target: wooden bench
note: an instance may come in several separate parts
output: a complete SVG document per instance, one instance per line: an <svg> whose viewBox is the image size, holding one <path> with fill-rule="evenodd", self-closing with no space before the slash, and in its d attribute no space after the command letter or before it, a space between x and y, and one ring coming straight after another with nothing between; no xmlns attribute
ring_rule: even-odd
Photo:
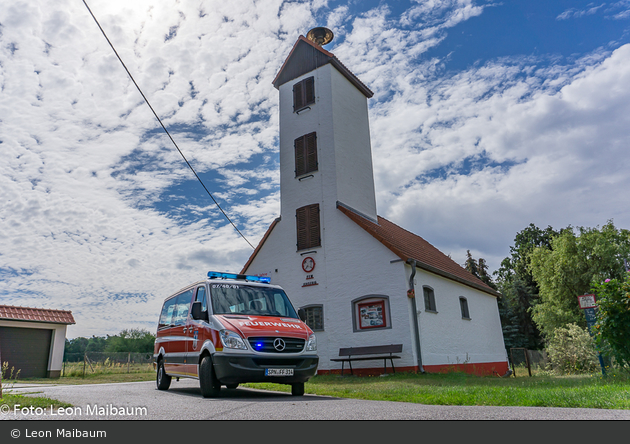
<svg viewBox="0 0 630 444"><path fill-rule="evenodd" d="M390 345L371 346L340 348L339 351L339 358L331 358L331 361L342 362L342 367L341 376L343 376L345 362L348 362L350 367L351 375L353 374L352 363L354 361L377 360L383 359L384 363L384 372L387 373L387 360L390 360L393 372L395 374L395 369L393 359L399 359L400 357L393 354L402 352L403 344L392 344Z"/></svg>

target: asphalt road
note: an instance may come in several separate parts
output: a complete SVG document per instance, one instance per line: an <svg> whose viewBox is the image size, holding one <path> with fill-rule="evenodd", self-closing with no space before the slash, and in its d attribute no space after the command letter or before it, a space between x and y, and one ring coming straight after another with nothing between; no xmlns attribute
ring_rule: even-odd
<svg viewBox="0 0 630 444"><path fill-rule="evenodd" d="M263 391L240 387L232 390L222 389L219 398L206 399L202 397L196 380L181 379L178 383L174 379L168 391L158 391L153 382L81 385L71 386L15 385L13 392L30 393L63 401L74 405L73 409L61 411L48 407L39 411L8 410L0 405L0 419L11 420L240 420L299 420L303 421L320 420L481 420L630 420L630 410L620 410L524 407L462 406L437 406L398 402L369 401L309 395L294 397L287 393Z"/></svg>

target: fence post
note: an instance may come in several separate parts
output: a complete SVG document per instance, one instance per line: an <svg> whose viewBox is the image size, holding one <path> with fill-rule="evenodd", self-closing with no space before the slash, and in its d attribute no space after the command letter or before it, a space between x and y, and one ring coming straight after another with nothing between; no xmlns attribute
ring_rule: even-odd
<svg viewBox="0 0 630 444"><path fill-rule="evenodd" d="M529 356L529 351L528 349L524 349L528 372L530 378L532 376L530 359Z"/></svg>
<svg viewBox="0 0 630 444"><path fill-rule="evenodd" d="M84 378L85 377L86 363L87 357L87 353L84 353L84 360L83 373L82 377Z"/></svg>
<svg viewBox="0 0 630 444"><path fill-rule="evenodd" d="M128 354L127 371L128 375L130 371L130 351Z"/></svg>

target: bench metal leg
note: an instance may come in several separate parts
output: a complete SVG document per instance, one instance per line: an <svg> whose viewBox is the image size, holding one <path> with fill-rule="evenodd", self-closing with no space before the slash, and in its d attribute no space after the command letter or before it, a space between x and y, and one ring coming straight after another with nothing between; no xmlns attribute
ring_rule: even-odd
<svg viewBox="0 0 630 444"><path fill-rule="evenodd" d="M341 376L343 376L344 371L344 367L345 361L342 361L342 367Z"/></svg>

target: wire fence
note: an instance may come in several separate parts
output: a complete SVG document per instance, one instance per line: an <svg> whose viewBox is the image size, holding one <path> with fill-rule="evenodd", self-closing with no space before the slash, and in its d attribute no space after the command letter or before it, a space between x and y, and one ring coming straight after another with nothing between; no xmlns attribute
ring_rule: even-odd
<svg viewBox="0 0 630 444"><path fill-rule="evenodd" d="M546 352L543 350L531 350L524 348L509 348L509 359L512 367L514 378L517 374L521 375L524 373L530 376L534 373L541 370L548 370L550 362Z"/></svg>
<svg viewBox="0 0 630 444"><path fill-rule="evenodd" d="M88 352L86 353L68 353L64 354L64 358L62 372L62 376L79 376L84 377L91 374L137 373L142 373L153 371L153 357L152 353L129 353L125 352L121 353Z"/></svg>

